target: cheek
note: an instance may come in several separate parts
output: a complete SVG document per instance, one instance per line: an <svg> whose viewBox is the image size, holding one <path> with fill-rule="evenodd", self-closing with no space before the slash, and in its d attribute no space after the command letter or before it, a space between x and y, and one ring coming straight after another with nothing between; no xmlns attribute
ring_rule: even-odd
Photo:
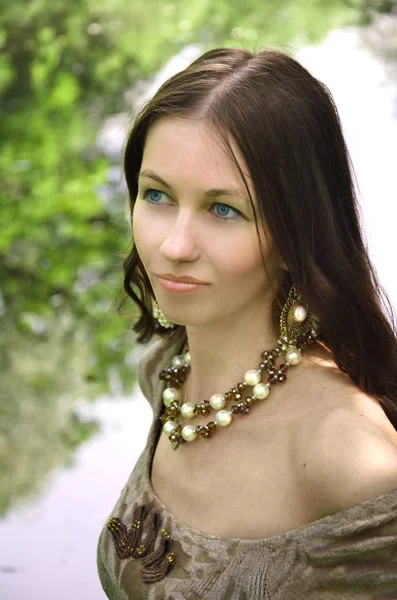
<svg viewBox="0 0 397 600"><path fill-rule="evenodd" d="M136 201L132 214L132 235L135 246L141 259L144 264L146 263L146 256L150 256L150 251L154 243L154 238L155 238L153 226L150 222L146 213L145 208L139 201Z"/></svg>
<svg viewBox="0 0 397 600"><path fill-rule="evenodd" d="M140 211L138 207L138 201L136 201L132 211L131 218L132 229L132 233L134 240L138 237L139 237L139 231L140 215Z"/></svg>
<svg viewBox="0 0 397 600"><path fill-rule="evenodd" d="M254 237L248 236L237 236L233 244L229 241L224 243L218 242L214 248L214 254L215 260L219 265L220 269L225 276L235 279L240 279L249 278L256 274L260 275L263 270L261 255L258 241L254 233Z"/></svg>

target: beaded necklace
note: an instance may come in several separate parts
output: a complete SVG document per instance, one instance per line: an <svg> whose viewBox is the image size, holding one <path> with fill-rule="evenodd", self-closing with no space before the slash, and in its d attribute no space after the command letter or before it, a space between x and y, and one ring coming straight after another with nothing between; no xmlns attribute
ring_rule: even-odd
<svg viewBox="0 0 397 600"><path fill-rule="evenodd" d="M291 293L280 317L281 334L275 349L261 351L261 361L256 369L250 369L245 372L243 379L224 394L214 393L209 400L204 399L201 403L195 404L187 401L182 404L180 389L186 380L190 369L190 354L186 344L182 353L173 357L170 367L161 371L158 378L164 382L163 401L166 410L160 417L163 428L163 433L169 437L172 447L176 449L185 442L191 442L199 438L208 439L221 427L229 426L235 414L248 414L255 403L268 397L271 387L278 383L285 383L287 379L287 371L289 367L298 365L302 359L301 349L307 345L314 343L317 333L318 319L307 311L306 307L297 301L300 297ZM214 419L209 421L206 425L192 425L181 422L181 418L188 420L200 415L208 416L212 409L217 411ZM276 369L275 360L283 351L287 360ZM252 388L251 395L243 399L242 394L248 388ZM263 372L267 372L267 383L261 382ZM225 408L228 402L236 402L229 409ZM298 345L297 341L298 335L302 339Z"/></svg>

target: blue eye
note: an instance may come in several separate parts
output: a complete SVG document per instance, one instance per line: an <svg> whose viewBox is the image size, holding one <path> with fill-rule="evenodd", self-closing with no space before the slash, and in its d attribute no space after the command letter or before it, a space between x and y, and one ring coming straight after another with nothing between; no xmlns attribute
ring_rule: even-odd
<svg viewBox="0 0 397 600"><path fill-rule="evenodd" d="M153 196L157 194L157 195L160 194L160 195L163 193L158 190L156 190L152 188L148 188L148 189L144 191L143 196L145 198L149 192L151 194L153 191L154 193L150 200L152 202L157 204L156 199L153 199ZM157 198L158 200L158 197Z"/></svg>
<svg viewBox="0 0 397 600"><path fill-rule="evenodd" d="M227 210L223 210L221 213L217 213L214 215L223 220L234 220L243 214L236 209L228 205L223 203L215 202L212 206L222 207ZM159 190L149 187L145 188L141 195L142 198L152 204L160 204L159 200L161 199L161 195L166 195ZM237 215L230 218L227 217L228 211L232 211Z"/></svg>
<svg viewBox="0 0 397 600"><path fill-rule="evenodd" d="M233 208L226 204L217 202L213 204L215 205L214 206L222 207L220 208L226 209L226 211L233 211L237 215L231 218L227 219L226 219L221 215L225 215L225 211L221 211L221 213L217 212L215 216L218 216L224 220L233 220L242 214L238 211L239 210ZM226 212L226 214L231 214L227 212Z"/></svg>

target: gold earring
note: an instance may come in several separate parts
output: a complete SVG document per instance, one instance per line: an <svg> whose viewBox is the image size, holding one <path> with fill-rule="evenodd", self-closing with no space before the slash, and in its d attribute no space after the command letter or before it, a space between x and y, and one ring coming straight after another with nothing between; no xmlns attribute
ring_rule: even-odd
<svg viewBox="0 0 397 600"><path fill-rule="evenodd" d="M309 337L313 338L317 337L319 321L317 317L312 313L308 309L307 303L303 302L302 297L294 283L291 288L286 302L282 310L280 318L280 340L284 345L296 348L297 337L310 333Z"/></svg>
<svg viewBox="0 0 397 600"><path fill-rule="evenodd" d="M152 312L153 316L157 319L161 326L165 328L174 328L175 324L169 321L159 307L156 300L154 299L152 303Z"/></svg>

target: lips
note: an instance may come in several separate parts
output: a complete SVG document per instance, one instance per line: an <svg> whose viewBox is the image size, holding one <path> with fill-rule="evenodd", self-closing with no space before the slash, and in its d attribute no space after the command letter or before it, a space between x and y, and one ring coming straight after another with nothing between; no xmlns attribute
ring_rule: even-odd
<svg viewBox="0 0 397 600"><path fill-rule="evenodd" d="M184 283L203 284L207 284L206 282L199 280L189 276L177 277L171 274L159 274L158 277L179 283Z"/></svg>

